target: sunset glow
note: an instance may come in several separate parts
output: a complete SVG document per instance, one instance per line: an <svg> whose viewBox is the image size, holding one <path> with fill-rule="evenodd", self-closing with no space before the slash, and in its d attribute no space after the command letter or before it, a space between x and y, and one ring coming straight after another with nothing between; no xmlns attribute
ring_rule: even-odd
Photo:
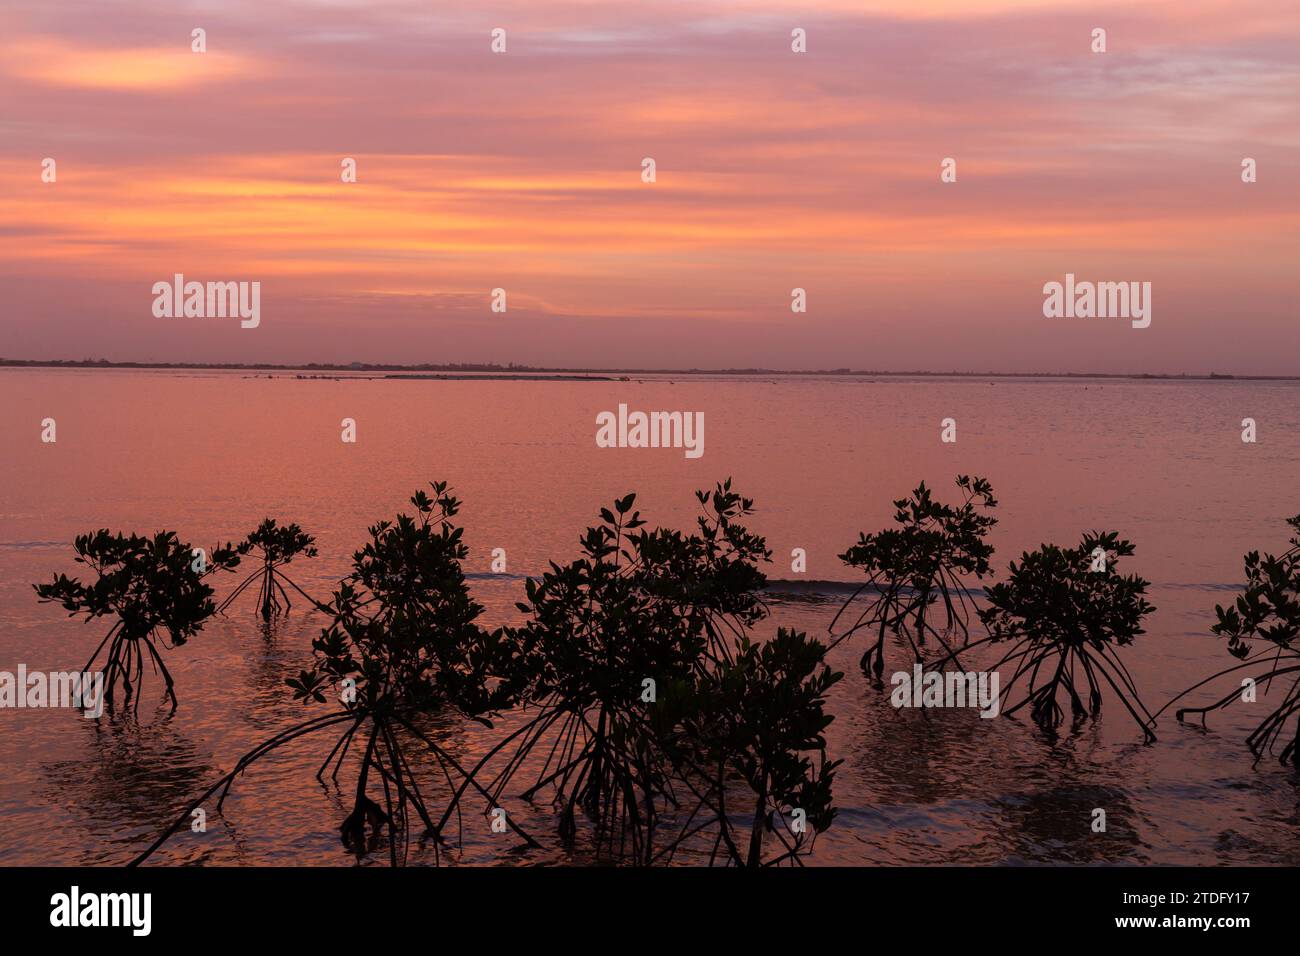
<svg viewBox="0 0 1300 956"><path fill-rule="evenodd" d="M1300 234L1299 11L1273 2L1086 5L1018 2L897 4L650 3L506 3L447 11L416 3L223 4L217 9L124 3L105 16L78 5L10 4L3 16L0 242L7 313L0 339L3 357L183 361L511 361L541 365L1209 372L1294 374L1300 337L1292 278ZM1044 320L1041 286L1067 273L1152 282L1159 315L1145 334ZM265 320L255 333L154 319L148 288L174 273L263 283ZM498 286L510 292L510 312L492 315L487 297ZM1089 31L1102 25L1111 39L1105 56L1089 52ZM809 312L790 314L791 288L807 288ZM807 30L808 54L791 54L790 30ZM939 183L942 158L957 159L958 182ZM490 52L490 31L508 30L508 54ZM1242 184L1242 158L1256 159L1259 182ZM356 159L357 183L340 182L340 162ZM207 53L190 52L193 28L206 29ZM657 182L640 181L642 158L656 159ZM57 182L41 182L44 157L57 160Z"/></svg>

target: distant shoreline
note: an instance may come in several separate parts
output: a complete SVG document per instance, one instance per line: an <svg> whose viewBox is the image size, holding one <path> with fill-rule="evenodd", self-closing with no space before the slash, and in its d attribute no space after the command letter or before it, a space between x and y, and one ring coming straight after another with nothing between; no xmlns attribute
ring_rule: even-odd
<svg viewBox="0 0 1300 956"><path fill-rule="evenodd" d="M840 368L815 370L755 368L728 369L634 368L557 368L516 365L464 364L315 363L287 364L116 362L105 360L24 360L0 358L0 368L181 370L305 373L378 373L384 378L438 379L493 378L507 380L551 379L613 381L613 376L652 375L698 376L764 376L938 378L1022 378L1110 380L1205 381L1300 381L1300 375L1237 375L1214 373L1159 373L936 371L931 370L893 371Z"/></svg>

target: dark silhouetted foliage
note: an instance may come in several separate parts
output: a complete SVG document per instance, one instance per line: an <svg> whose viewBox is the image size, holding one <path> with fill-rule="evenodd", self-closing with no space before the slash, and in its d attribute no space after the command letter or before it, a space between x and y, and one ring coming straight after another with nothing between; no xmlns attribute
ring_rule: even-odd
<svg viewBox="0 0 1300 956"><path fill-rule="evenodd" d="M1142 632L1142 619L1154 609L1144 598L1149 582L1135 575L1123 576L1115 571L1119 558L1133 555L1134 546L1114 532L1092 532L1075 549L1046 544L1011 563L1009 581L987 587L988 606L978 611L993 643L1011 642L1011 648L992 669L1000 672L1009 664L1013 675L1002 683L1003 713L1009 716L1028 705L1032 719L1044 730L1053 733L1065 718L1057 697L1064 694L1076 719L1100 714L1104 686L1109 685L1142 729L1146 741L1154 741L1154 719L1142 704L1136 687L1115 649L1127 646ZM1027 685L1022 699L1010 703L1022 685Z"/></svg>
<svg viewBox="0 0 1300 956"><path fill-rule="evenodd" d="M486 796L448 751L419 727L418 717L431 709L450 707L491 727L488 715L510 702L508 686L495 682L489 687L489 671L501 635L488 633L474 623L483 609L470 598L460 562L467 556L461 529L451 523L460 503L447 492L447 483L433 483L433 498L421 490L410 499L418 514L381 522L369 529L371 540L353 555L353 570L325 606L333 619L313 643L314 666L287 680L298 700L321 703L337 688L341 709L291 727L244 755L230 773L188 808L166 833L135 862L145 859L210 795L222 789L218 810L235 778L259 759L296 738L333 726L347 726L316 774L319 780L332 763L334 780L354 741L364 747L355 787L354 805L340 829L344 844L359 854L373 847L386 834L392 864L404 859L413 827L409 816L413 812L430 834L441 836L441 824L434 823L405 749L413 739L430 751L449 782L455 774ZM507 824L527 841L532 842L512 821ZM370 797L372 785L382 796L382 803ZM449 813L464 790L456 789Z"/></svg>
<svg viewBox="0 0 1300 956"><path fill-rule="evenodd" d="M59 603L73 616L83 616L88 620L109 616L116 620L83 669L90 672L102 651L106 704L111 710L117 686L121 687L125 704L138 713L140 692L146 662L162 675L173 711L178 704L173 680L158 649L184 645L216 611L212 589L203 579L215 571L232 569L239 564L239 553L228 544L207 558L179 540L174 532L160 531L152 537L115 535L103 529L75 538L76 562L87 566L96 576L88 583L59 573L51 583L33 585L41 603Z"/></svg>
<svg viewBox="0 0 1300 956"><path fill-rule="evenodd" d="M1290 540L1291 548L1279 556L1252 551L1244 556L1246 588L1231 607L1216 606L1217 622L1211 629L1216 635L1228 638L1227 651L1243 663L1211 676L1177 698L1233 672L1263 667L1251 680L1270 691L1275 682L1281 685L1281 701L1247 738L1247 743L1257 762L1266 752L1274 752L1276 743L1285 736L1290 723L1289 740L1283 744L1278 761L1300 766L1300 695L1300 583L1300 514L1286 520L1296 534ZM1181 721L1189 714L1205 715L1242 699L1243 690L1240 685L1224 697L1207 707L1178 709L1175 716Z"/></svg>
<svg viewBox="0 0 1300 956"><path fill-rule="evenodd" d="M311 559L317 555L314 537L305 533L297 524L280 526L275 519L267 517L238 547L239 553L246 555L251 552L261 558L261 566L241 582L217 609L224 612L254 580L259 582L257 608L263 619L268 621L292 605L285 583L310 599L284 572L283 568L300 555Z"/></svg>
<svg viewBox="0 0 1300 956"><path fill-rule="evenodd" d="M980 579L989 574L993 548L984 540L997 519L984 512L997 506L988 480L962 475L955 480L964 497L960 505L952 506L937 502L923 482L908 497L894 501L896 526L873 533L861 533L858 543L839 557L843 562L866 573L867 581L846 603L829 627L833 634L842 614L854 607L858 615L849 628L832 642L832 647L864 628L876 636L860 660L863 672L880 683L884 669L884 646L887 635L901 635L908 641L918 662L924 661L921 648L932 636L950 656L969 640L969 626L973 604L967 594L968 578Z"/></svg>
<svg viewBox="0 0 1300 956"><path fill-rule="evenodd" d="M686 685L677 685L681 730L674 743L686 786L698 800L671 851L696 832L717 831L710 859L751 867L796 861L800 853L810 849L816 834L828 829L835 815L831 791L837 761L826 760L824 731L834 719L825 710L827 691L843 676L824 665L827 647L799 632L782 628L768 641L756 644L743 637L737 642L735 654ZM747 837L737 826L737 814L728 808L737 777L745 785L748 802L740 808L749 812ZM764 856L764 834L770 831L780 847L776 855Z"/></svg>
<svg viewBox="0 0 1300 956"><path fill-rule="evenodd" d="M513 647L510 682L539 711L519 740L513 757L490 787L499 794L525 758L546 736L557 740L534 783L523 794L528 799L549 787L560 812L560 834L570 840L577 830L576 810L581 809L594 826L596 846L645 864L653 860L653 838L660 804L676 805L673 764L667 742L676 729L652 723L647 689L694 681L705 668L730 659L730 641L766 614L758 591L766 581L756 563L769 557L763 539L746 531L737 521L752 511L752 502L732 492L729 480L709 492L696 493L702 509L694 535L668 529L646 530L630 494L601 511L601 524L588 528L581 538L582 557L526 583L527 602L518 604L529 620L508 632Z"/></svg>

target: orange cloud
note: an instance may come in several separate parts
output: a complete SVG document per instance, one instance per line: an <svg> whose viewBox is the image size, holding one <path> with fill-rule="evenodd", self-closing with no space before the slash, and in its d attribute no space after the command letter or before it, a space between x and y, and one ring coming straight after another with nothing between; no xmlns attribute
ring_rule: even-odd
<svg viewBox="0 0 1300 956"><path fill-rule="evenodd" d="M237 76L248 76L253 72L249 59L228 51L192 53L186 37L174 46L141 48L103 48L46 37L26 36L0 44L0 69L7 75L34 83L52 86L125 91L171 90L224 81Z"/></svg>

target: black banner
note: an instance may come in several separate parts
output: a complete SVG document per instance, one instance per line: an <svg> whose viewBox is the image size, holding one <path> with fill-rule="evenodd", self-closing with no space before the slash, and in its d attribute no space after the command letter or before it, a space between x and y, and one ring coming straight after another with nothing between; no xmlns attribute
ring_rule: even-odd
<svg viewBox="0 0 1300 956"><path fill-rule="evenodd" d="M900 930L926 938L946 934L965 947L980 932L1002 946L1044 931L1061 940L1134 937L1185 940L1195 933L1226 945L1243 933L1279 931L1291 926L1295 870L1263 868L808 868L750 873L717 869L387 868L276 868L0 869L4 890L0 911L10 942L36 935L126 942L253 939L310 946L382 943L417 933L434 945L470 934L495 947L512 942L532 948L548 936L667 943L687 937L754 937L770 943L772 933L789 931L815 946L818 932Z"/></svg>

